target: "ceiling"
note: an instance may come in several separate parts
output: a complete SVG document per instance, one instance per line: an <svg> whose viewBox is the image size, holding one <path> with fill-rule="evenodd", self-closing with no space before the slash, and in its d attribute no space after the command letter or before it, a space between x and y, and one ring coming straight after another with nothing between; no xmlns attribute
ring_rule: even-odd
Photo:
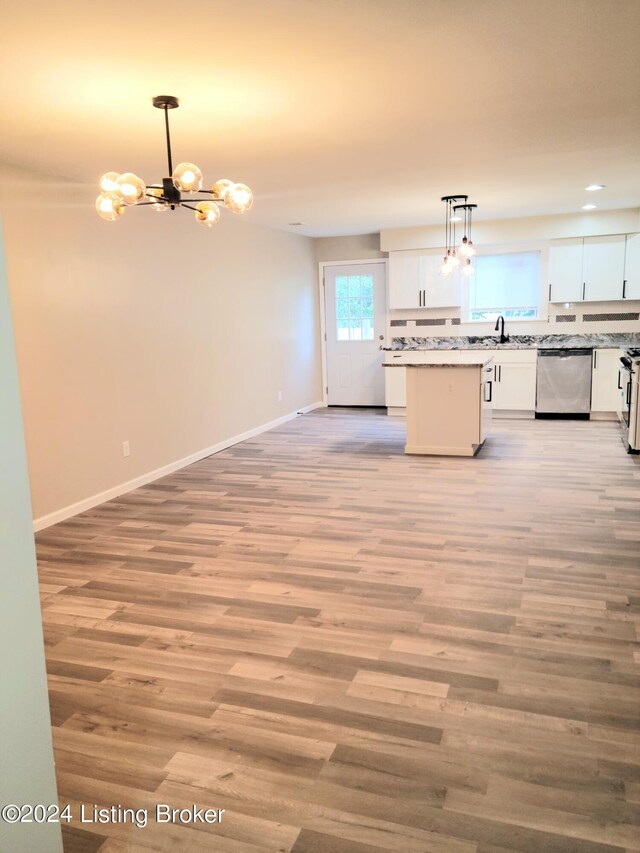
<svg viewBox="0 0 640 853"><path fill-rule="evenodd" d="M478 219L579 211L588 200L605 209L640 206L640 0L179 0L89 0L23 0L5 11L0 41L3 119L0 159L69 180L65 199L93 205L97 178L106 170L134 171L151 183L166 173L162 114L150 107L153 94L175 94L182 106L171 114L174 161L191 160L200 166L208 183L222 176L248 183L256 193L253 221L314 236L364 233L390 227L438 223L445 217L440 195L465 192L478 206ZM598 194L583 191L592 181L607 185Z"/></svg>

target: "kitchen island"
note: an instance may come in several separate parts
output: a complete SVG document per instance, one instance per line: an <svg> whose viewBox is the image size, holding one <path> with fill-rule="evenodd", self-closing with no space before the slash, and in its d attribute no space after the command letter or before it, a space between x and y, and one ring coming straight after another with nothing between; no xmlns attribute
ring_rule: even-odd
<svg viewBox="0 0 640 853"><path fill-rule="evenodd" d="M490 379L492 358L478 353L461 351L428 355L422 353L414 360L402 364L386 363L384 368L391 369L402 367L406 368L406 404L407 436L405 450L406 454L473 456L484 443L489 420L492 384Z"/></svg>

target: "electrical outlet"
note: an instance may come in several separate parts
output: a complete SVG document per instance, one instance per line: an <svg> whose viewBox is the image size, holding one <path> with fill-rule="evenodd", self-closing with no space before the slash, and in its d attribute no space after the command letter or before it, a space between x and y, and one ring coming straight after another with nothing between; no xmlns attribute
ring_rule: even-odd
<svg viewBox="0 0 640 853"><path fill-rule="evenodd" d="M278 391L278 395L277 396L278 402L282 402L282 391Z"/></svg>
<svg viewBox="0 0 640 853"><path fill-rule="evenodd" d="M130 454L130 445L129 441L124 441L122 444L123 457L128 457Z"/></svg>

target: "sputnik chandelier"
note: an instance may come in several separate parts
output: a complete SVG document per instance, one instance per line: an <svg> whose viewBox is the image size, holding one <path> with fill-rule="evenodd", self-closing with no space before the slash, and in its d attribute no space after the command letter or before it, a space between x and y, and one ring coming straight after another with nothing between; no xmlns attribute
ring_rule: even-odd
<svg viewBox="0 0 640 853"><path fill-rule="evenodd" d="M469 204L467 195L442 196L441 200L446 206L445 233L446 251L440 271L440 275L450 275L460 264L459 254L464 261L461 271L467 277L473 275L475 270L471 263L471 259L476 253L471 237L472 211L477 208L477 204ZM463 238L456 250L456 225L457 221L463 221ZM462 216L457 212L462 211Z"/></svg>
<svg viewBox="0 0 640 853"><path fill-rule="evenodd" d="M151 205L158 213L182 207L194 211L196 221L205 227L211 227L217 223L220 217L220 207L225 206L234 213L244 213L253 206L253 193L247 185L224 179L217 180L209 191L202 189L203 176L201 171L194 163L182 162L173 169L168 114L169 110L179 108L178 98L171 96L156 96L152 101L154 107L164 110L169 177L164 177L161 184L147 184L133 173L106 172L99 181L100 193L96 201L96 209L100 217L108 221L115 221L123 215L127 206L138 206ZM208 194L203 200L202 194Z"/></svg>

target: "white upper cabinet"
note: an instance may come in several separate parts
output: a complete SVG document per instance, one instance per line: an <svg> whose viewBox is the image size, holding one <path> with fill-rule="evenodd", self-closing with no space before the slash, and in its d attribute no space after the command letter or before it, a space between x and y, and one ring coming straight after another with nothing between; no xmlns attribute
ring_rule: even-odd
<svg viewBox="0 0 640 853"><path fill-rule="evenodd" d="M552 241L549 251L549 302L574 302L582 300L583 284L582 272L583 258L583 238L574 238L562 240Z"/></svg>
<svg viewBox="0 0 640 853"><path fill-rule="evenodd" d="M626 238L626 247L624 277L624 288L623 297L629 299L640 299L640 234L629 234Z"/></svg>
<svg viewBox="0 0 640 853"><path fill-rule="evenodd" d="M422 263L423 286L425 291L424 300L424 307L431 308L460 306L460 273L456 271L448 276L443 276L439 273L443 260L443 252L439 251L423 255Z"/></svg>
<svg viewBox="0 0 640 853"><path fill-rule="evenodd" d="M582 298L586 301L608 301L619 300L623 298L623 288L625 257L625 235L612 235L599 237L585 237L584 242L583 267L582 271L583 281L583 294Z"/></svg>
<svg viewBox="0 0 640 853"><path fill-rule="evenodd" d="M460 277L458 273L443 277L439 273L443 254L441 250L426 253L422 252L398 251L389 254L389 309L438 308L460 306Z"/></svg>
<svg viewBox="0 0 640 853"><path fill-rule="evenodd" d="M421 307L423 287L421 277L421 254L417 252L391 252L389 256L389 309L398 309L416 308Z"/></svg>

